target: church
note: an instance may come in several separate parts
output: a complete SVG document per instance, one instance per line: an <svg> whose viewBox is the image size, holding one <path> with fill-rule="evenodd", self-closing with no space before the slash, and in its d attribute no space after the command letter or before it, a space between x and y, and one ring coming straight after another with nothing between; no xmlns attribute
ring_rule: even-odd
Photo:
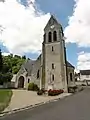
<svg viewBox="0 0 90 120"><path fill-rule="evenodd" d="M65 91L67 91L69 86L71 86L75 85L74 72L74 66L70 64L67 60L66 55L66 50L64 36L62 25L59 23L53 15L51 15L51 17L48 22L44 29L43 41L42 46L42 52L36 60L26 60L24 64L21 67L21 68L17 74L15 80L15 87L18 88L23 88L27 89L28 85L28 83L32 82L36 84L37 84L40 89L43 88L46 90L53 89L62 89Z"/></svg>

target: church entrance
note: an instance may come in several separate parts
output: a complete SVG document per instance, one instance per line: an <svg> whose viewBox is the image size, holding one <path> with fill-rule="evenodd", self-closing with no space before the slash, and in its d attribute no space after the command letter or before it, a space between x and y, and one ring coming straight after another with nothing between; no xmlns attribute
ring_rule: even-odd
<svg viewBox="0 0 90 120"><path fill-rule="evenodd" d="M24 88L24 77L22 76L20 76L18 82L18 88Z"/></svg>

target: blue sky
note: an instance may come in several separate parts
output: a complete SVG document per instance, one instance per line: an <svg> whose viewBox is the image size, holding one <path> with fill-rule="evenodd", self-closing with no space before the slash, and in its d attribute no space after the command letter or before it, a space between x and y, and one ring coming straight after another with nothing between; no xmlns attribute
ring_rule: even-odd
<svg viewBox="0 0 90 120"><path fill-rule="evenodd" d="M64 0L37 0L37 2L39 5L40 9L44 11L46 13L50 12L52 14L57 18L62 25L64 29L67 25L68 23L68 16L71 16L72 14L74 3L74 1L72 0L66 0L68 1ZM70 42L67 46L67 58L72 64L76 66L77 60L77 50L78 52L77 48L78 49L76 44L70 44Z"/></svg>
<svg viewBox="0 0 90 120"><path fill-rule="evenodd" d="M74 6L75 4L74 0L36 0L36 4L39 10L43 11L45 14L49 13L54 15L61 24L62 24L64 30L68 25L68 22L69 21L68 16L72 16L73 14L73 9L75 10ZM68 61L69 61L75 66L76 66L78 65L76 64L81 62L81 57L79 62L78 60L79 55L77 54L83 51L86 53L90 53L90 48L89 48L90 46L89 47L85 47L84 44L87 43L88 46L88 40L86 42L84 39L82 40L81 38L79 41L75 41L75 38L74 40L74 44L72 41L73 39L69 39L69 40L71 43L66 44L67 50L67 57ZM33 58L34 59L38 57L38 54L36 53L26 53L25 51L26 56L30 58ZM3 46L1 42L0 46L2 50L2 52L8 52L8 49L4 46ZM84 1L86 0L79 0L79 4L80 5L79 7L81 7L82 5L82 9L83 7L83 10L85 10L84 7L85 6L82 1L86 2ZM26 0L21 0L21 3L26 6L27 3ZM83 43L83 46L82 47L78 47L80 41L80 43ZM72 33L71 34L75 33L74 32L74 28L75 29L73 26L73 31L69 28ZM79 20L78 18L79 22L83 20L79 18ZM70 36L70 32L69 31L69 36L72 38L72 36ZM82 38L84 37L79 36L79 39L80 37ZM85 55L83 54L84 57L82 58L85 58ZM79 27L77 26L76 30L78 30L77 28ZM71 25L72 27L72 24L69 25L69 26ZM78 4L77 2L77 7L78 5ZM73 37L74 39L75 37L75 36ZM10 45L9 48L11 48ZM89 10L88 11L90 14ZM81 14L80 11L79 13ZM85 35L87 34L86 32ZM79 33L78 31L77 33ZM80 33L79 35L81 35ZM74 16L75 18L75 15ZM86 19L86 16L85 17ZM90 45L90 42L89 44Z"/></svg>
<svg viewBox="0 0 90 120"><path fill-rule="evenodd" d="M37 3L39 8L44 12L46 13L50 13L54 15L55 15L55 16L59 21L62 25L63 27L63 28L67 26L68 22L68 15L69 17L72 13L73 8L74 4L74 1L72 0L67 0L69 1L63 0L37 0L36 3ZM68 44L67 47L67 57L70 62L75 65L76 65L77 59L77 48L76 44ZM29 58L30 57L34 59L38 56L37 54L28 53L26 54ZM8 51L1 43L0 46L2 50L2 52L8 52ZM21 0L22 4L26 5L26 0Z"/></svg>
<svg viewBox="0 0 90 120"><path fill-rule="evenodd" d="M69 1L63 0L37 0L36 2L38 3L38 7L43 11L46 13L50 13L54 15L59 21L62 25L64 29L67 25L68 23L68 16L71 16L72 14L74 3L74 1L72 0L67 0ZM76 66L77 60L77 48L76 44L70 44L70 42L67 46L67 58L72 64ZM36 54L34 55L32 54L29 56L33 57L33 58L37 56ZM25 4L26 4L26 1L24 0L21 1Z"/></svg>

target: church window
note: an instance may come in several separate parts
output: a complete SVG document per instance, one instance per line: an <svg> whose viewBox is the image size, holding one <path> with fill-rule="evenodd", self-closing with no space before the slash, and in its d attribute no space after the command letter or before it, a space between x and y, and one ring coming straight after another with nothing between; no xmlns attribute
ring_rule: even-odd
<svg viewBox="0 0 90 120"><path fill-rule="evenodd" d="M54 69L54 64L52 62L52 69Z"/></svg>
<svg viewBox="0 0 90 120"><path fill-rule="evenodd" d="M29 84L30 80L28 77L28 82Z"/></svg>
<svg viewBox="0 0 90 120"><path fill-rule="evenodd" d="M37 76L37 80L40 76L39 75L40 71L38 69Z"/></svg>
<svg viewBox="0 0 90 120"><path fill-rule="evenodd" d="M55 30L53 33L53 41L57 41L57 32Z"/></svg>
<svg viewBox="0 0 90 120"><path fill-rule="evenodd" d="M50 31L48 34L48 42L52 42L52 33Z"/></svg>
<svg viewBox="0 0 90 120"><path fill-rule="evenodd" d="M70 80L72 81L73 80L72 77L72 73L70 73Z"/></svg>
<svg viewBox="0 0 90 120"><path fill-rule="evenodd" d="M54 73L52 76L52 81L54 81Z"/></svg>
<svg viewBox="0 0 90 120"><path fill-rule="evenodd" d="M46 42L46 32L44 35L44 42Z"/></svg>
<svg viewBox="0 0 90 120"><path fill-rule="evenodd" d="M52 51L54 51L53 45L52 47Z"/></svg>

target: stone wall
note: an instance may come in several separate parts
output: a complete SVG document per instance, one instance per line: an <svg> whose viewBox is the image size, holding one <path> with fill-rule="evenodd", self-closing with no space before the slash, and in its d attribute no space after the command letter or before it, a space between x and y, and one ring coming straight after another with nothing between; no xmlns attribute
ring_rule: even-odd
<svg viewBox="0 0 90 120"><path fill-rule="evenodd" d="M68 75L68 86L72 86L75 85L75 79L74 72L74 68L70 67L67 67ZM72 73L72 82L70 78L70 77L70 73Z"/></svg>

